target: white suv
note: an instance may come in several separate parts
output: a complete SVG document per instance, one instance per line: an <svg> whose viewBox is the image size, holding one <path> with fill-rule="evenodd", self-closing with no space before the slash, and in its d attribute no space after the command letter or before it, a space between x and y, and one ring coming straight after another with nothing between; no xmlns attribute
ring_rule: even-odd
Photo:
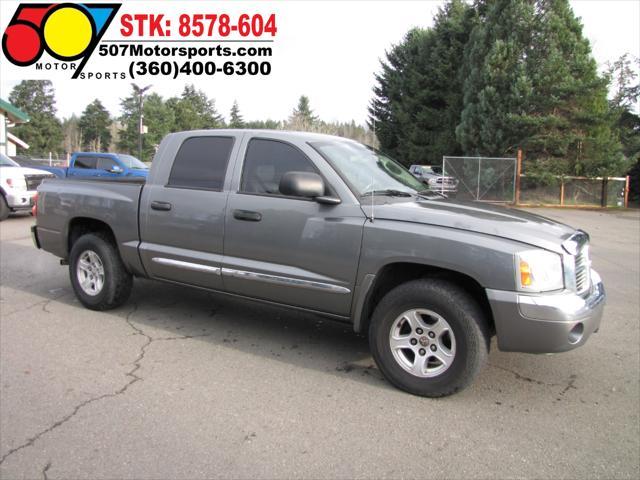
<svg viewBox="0 0 640 480"><path fill-rule="evenodd" d="M4 154L0 153L0 221L5 220L11 212L29 210L33 204L33 199L37 192L37 188L45 178L54 178L55 176L47 171L31 168L22 167Z"/></svg>

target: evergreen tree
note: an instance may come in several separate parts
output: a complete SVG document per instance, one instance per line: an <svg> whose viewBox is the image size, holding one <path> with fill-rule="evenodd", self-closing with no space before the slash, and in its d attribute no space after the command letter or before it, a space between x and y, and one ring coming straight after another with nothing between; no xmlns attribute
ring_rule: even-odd
<svg viewBox="0 0 640 480"><path fill-rule="evenodd" d="M133 93L120 101L121 113L119 120L122 128L119 133L119 138L117 144L117 149L123 153L127 153L138 156L138 142L139 116L138 97Z"/></svg>
<svg viewBox="0 0 640 480"><path fill-rule="evenodd" d="M302 95L299 99L298 105L293 111L287 122L287 128L292 130L311 131L318 120L318 116L315 116L310 106L310 102L308 96Z"/></svg>
<svg viewBox="0 0 640 480"><path fill-rule="evenodd" d="M246 121L243 128L252 129L261 129L278 130L283 128L283 122L278 121L270 119L265 120L260 120Z"/></svg>
<svg viewBox="0 0 640 480"><path fill-rule="evenodd" d="M622 144L623 153L631 167L626 173L630 178L629 200L636 203L640 198L640 115L636 114L640 93L640 85L637 74L632 64L640 65L640 59L632 57L626 53L610 65L607 73L613 88L614 94L610 104L615 120L614 127Z"/></svg>
<svg viewBox="0 0 640 480"><path fill-rule="evenodd" d="M528 157L537 160L537 167L548 171L578 175L620 175L624 170L624 159L621 153L621 146L612 127L615 119L610 110L607 100L607 80L598 75L596 63L592 56L589 42L582 34L582 25L573 12L567 0L538 0L534 36L527 60L529 73L532 83L532 107L522 119L529 137L522 142Z"/></svg>
<svg viewBox="0 0 640 480"><path fill-rule="evenodd" d="M610 103L613 114L616 119L614 126L621 141L625 157L630 161L637 161L640 157L640 116L636 113L640 94L640 85L636 71L633 65L640 67L640 59L632 58L629 54L625 54L616 61L609 65L607 74L614 93Z"/></svg>
<svg viewBox="0 0 640 480"><path fill-rule="evenodd" d="M165 135L173 131L175 123L174 110L157 94L153 93L145 97L143 105L143 122L147 129L147 133L142 135L142 161L151 161L160 142ZM122 126L117 144L118 149L124 153L127 153L138 156L139 123L138 98L133 92L132 95L121 100L121 108L122 114L119 119Z"/></svg>
<svg viewBox="0 0 640 480"><path fill-rule="evenodd" d="M614 174L622 168L620 146L612 129L612 118L606 102L606 82L598 75L588 42L582 35L582 27L566 0L498 0L480 3L480 20L473 30L464 55L464 107L456 134L466 154L499 156L514 155L518 147L524 148L527 171L561 174L588 175Z"/></svg>
<svg viewBox="0 0 640 480"><path fill-rule="evenodd" d="M464 55L462 74L464 81L463 108L456 134L464 152L469 155L504 156L513 154L522 141L523 136L517 115L524 113L529 106L531 91L531 83L525 62L531 48L535 13L535 6L532 0L498 0L481 5L480 19L472 30Z"/></svg>
<svg viewBox="0 0 640 480"><path fill-rule="evenodd" d="M369 109L370 116L369 125L375 132L380 142L381 148L408 166L413 163L440 163L443 155L458 155L461 150L454 133L462 108L462 81L460 73L460 62L475 20L474 9L461 0L453 0L437 13L433 29L425 30L416 28L407 33L402 42L387 52L385 61L381 62L381 71L376 77L374 96Z"/></svg>
<svg viewBox="0 0 640 480"><path fill-rule="evenodd" d="M110 129L111 123L111 119L109 113L99 100L97 99L86 107L79 121L79 127L81 132L83 148L87 150L102 151L108 151L111 141L111 133Z"/></svg>
<svg viewBox="0 0 640 480"><path fill-rule="evenodd" d="M143 135L143 157L141 160L148 162L152 160L159 145L163 138L174 130L175 120L173 112L160 95L153 93L148 96L145 100L143 108L144 114L144 123L148 129L147 133Z"/></svg>
<svg viewBox="0 0 640 480"><path fill-rule="evenodd" d="M30 119L28 123L18 125L12 129L13 133L30 145L30 154L34 156L48 156L49 152L56 153L61 149L63 137L61 121L56 117L55 94L51 80L24 80L13 88L9 96L9 101L14 105L29 115Z"/></svg>
<svg viewBox="0 0 640 480"><path fill-rule="evenodd" d="M238 102L235 100L230 111L230 115L229 128L244 128L245 124L243 119L240 113Z"/></svg>
<svg viewBox="0 0 640 480"><path fill-rule="evenodd" d="M167 106L173 110L175 121L174 129L177 131L220 128L224 126L224 121L221 115L217 111L215 107L215 100L209 99L203 91L195 89L194 85L186 85L180 97L170 99L167 102Z"/></svg>

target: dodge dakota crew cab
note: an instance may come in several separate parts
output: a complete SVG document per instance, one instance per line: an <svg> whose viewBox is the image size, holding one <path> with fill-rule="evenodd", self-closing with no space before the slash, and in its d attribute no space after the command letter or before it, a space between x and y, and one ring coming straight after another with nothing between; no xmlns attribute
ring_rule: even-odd
<svg viewBox="0 0 640 480"><path fill-rule="evenodd" d="M512 209L452 201L430 191L405 168L383 154L348 139L297 132L234 130L210 130L172 133L161 142L147 179L91 180L46 180L39 189L37 222L32 231L36 245L68 262L71 282L79 301L89 309L104 310L117 307L129 298L134 277L145 277L314 312L351 324L356 331L368 335L372 355L385 377L397 387L420 396L444 396L469 385L487 359L491 337L495 335L500 350L537 353L566 351L584 344L600 325L605 297L603 285L589 261L589 238L587 233L536 215Z"/></svg>

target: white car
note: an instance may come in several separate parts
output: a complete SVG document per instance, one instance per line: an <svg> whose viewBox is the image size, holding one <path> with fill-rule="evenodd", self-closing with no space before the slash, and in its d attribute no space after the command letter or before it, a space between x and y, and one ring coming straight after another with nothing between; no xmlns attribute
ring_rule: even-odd
<svg viewBox="0 0 640 480"><path fill-rule="evenodd" d="M37 188L44 179L49 178L55 178L55 175L43 170L23 167L5 155L0 152L0 193L2 198L0 198L0 221L4 220L13 212L29 210L33 204L33 199L37 192Z"/></svg>

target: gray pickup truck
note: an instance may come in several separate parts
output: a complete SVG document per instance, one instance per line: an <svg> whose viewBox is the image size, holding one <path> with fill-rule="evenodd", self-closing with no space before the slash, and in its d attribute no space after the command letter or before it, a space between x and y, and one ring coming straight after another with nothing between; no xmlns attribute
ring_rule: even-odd
<svg viewBox="0 0 640 480"><path fill-rule="evenodd" d="M241 130L209 130L169 134L161 143L147 179L58 179L45 181L39 189L36 225L31 229L36 246L61 257L61 264L68 264L73 290L84 307L101 311L119 306L129 298L134 277L145 277L318 313L352 325L355 331L368 335L371 352L380 370L392 384L414 394L436 397L451 394L470 384L486 361L493 334L500 350L536 353L561 352L580 346L599 328L606 294L599 276L590 266L588 234L545 218L513 209L452 201L428 190L402 166L381 153L347 139L307 133Z"/></svg>

